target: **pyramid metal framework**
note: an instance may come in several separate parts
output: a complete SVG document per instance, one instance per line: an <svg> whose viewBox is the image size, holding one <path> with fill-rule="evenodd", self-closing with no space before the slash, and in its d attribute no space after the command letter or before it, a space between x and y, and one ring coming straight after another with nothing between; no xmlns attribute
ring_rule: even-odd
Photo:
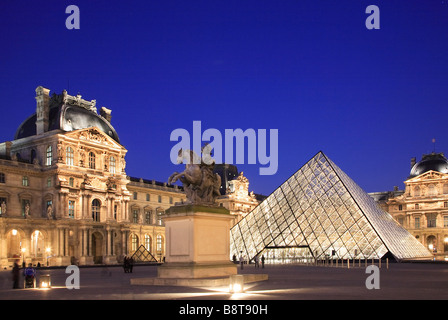
<svg viewBox="0 0 448 320"><path fill-rule="evenodd" d="M158 262L156 258L148 251L144 245L140 245L139 247L132 256L131 256L135 263L136 262Z"/></svg>
<svg viewBox="0 0 448 320"><path fill-rule="evenodd" d="M413 236L393 219L391 215L380 209L373 199L367 194L323 153L319 152L236 225L231 230L231 255L238 257L242 254L251 260L257 255L268 254L270 250L280 255L295 255L295 257L307 257L311 259L379 259L389 253L397 260L414 259L428 259L432 257L431 253Z"/></svg>

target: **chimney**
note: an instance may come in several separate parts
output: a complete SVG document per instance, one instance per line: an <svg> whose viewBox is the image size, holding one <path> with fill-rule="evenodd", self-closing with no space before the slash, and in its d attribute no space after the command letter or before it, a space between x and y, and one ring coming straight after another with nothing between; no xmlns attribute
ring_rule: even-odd
<svg viewBox="0 0 448 320"><path fill-rule="evenodd" d="M414 157L412 158L411 159L411 170L412 168L416 163L416 158Z"/></svg>
<svg viewBox="0 0 448 320"><path fill-rule="evenodd" d="M50 90L40 86L36 88L36 132L38 135L48 131L49 127L49 116L50 102L50 98L49 94Z"/></svg>

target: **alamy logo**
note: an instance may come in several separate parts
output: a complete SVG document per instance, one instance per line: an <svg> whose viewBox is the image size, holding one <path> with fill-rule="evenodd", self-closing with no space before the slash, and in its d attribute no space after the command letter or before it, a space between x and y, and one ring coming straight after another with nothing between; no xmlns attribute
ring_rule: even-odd
<svg viewBox="0 0 448 320"><path fill-rule="evenodd" d="M79 268L75 265L68 265L65 271L66 274L70 274L67 278L65 284L67 289L71 290L72 289L80 289L80 273Z"/></svg>
<svg viewBox="0 0 448 320"><path fill-rule="evenodd" d="M267 167L260 167L259 170L260 175L272 175L276 173L278 168L278 129L269 129L269 156L268 153L267 129L260 129L256 130L251 128L245 130L239 129L225 129L224 140L222 134L218 129L210 128L202 132L201 121L193 121L192 150L198 154L202 153L202 157L193 158L193 164L200 164L202 159L205 164L210 164L214 161L217 164L225 163L230 164L245 164L246 145L247 147L247 164L254 164L258 163ZM179 128L172 131L170 137L170 141L179 141L172 148L170 152L170 159L173 164L178 164L178 156L180 150L187 150L191 149L191 140L190 133L185 129ZM202 148L202 142L207 142L207 148ZM224 141L225 155L223 152L223 143ZM234 152L235 150L235 161L234 163Z"/></svg>
<svg viewBox="0 0 448 320"><path fill-rule="evenodd" d="M80 29L80 11L78 6L74 5L70 5L66 7L66 11L64 12L71 15L66 18L66 20L65 24L67 29L71 30L72 29Z"/></svg>

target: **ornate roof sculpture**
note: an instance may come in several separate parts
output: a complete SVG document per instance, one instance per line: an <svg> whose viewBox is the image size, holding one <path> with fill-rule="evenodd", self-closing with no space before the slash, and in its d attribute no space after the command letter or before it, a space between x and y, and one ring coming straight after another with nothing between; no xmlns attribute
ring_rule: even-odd
<svg viewBox="0 0 448 320"><path fill-rule="evenodd" d="M239 257L241 253L251 259L269 249L287 250L291 248L301 248L299 252L315 259L324 259L329 256L340 259L378 259L390 252L397 260L422 258L427 259L432 257L430 252L416 239L387 213L380 209L371 197L367 194L323 153L319 152L236 225L231 230L231 253Z"/></svg>
<svg viewBox="0 0 448 320"><path fill-rule="evenodd" d="M89 101L82 99L82 95L70 96L65 89L61 94L53 93L51 97L49 95L49 90L39 86L36 90L37 95L36 98L38 104L36 112L29 117L21 124L17 130L14 138L15 140L39 134L36 129L36 124L42 117L46 124L44 131L49 131L59 129L67 132L92 127L96 127L119 143L120 141L117 133L110 122L111 118L111 110L104 107L100 108L100 114L97 114L96 100Z"/></svg>

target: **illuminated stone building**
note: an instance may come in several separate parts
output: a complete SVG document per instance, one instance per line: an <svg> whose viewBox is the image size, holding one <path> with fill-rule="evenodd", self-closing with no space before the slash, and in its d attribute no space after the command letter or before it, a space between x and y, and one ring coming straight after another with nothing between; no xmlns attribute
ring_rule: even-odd
<svg viewBox="0 0 448 320"><path fill-rule="evenodd" d="M423 155L421 161L417 162L415 158L411 158L411 168L410 175L406 181L404 181L405 189L401 194L392 194L388 196L383 200L381 205L405 228L412 234L437 257L442 258L448 255L448 160L443 153L434 153Z"/></svg>
<svg viewBox="0 0 448 320"><path fill-rule="evenodd" d="M243 172L239 172L241 173L235 179L228 181L226 189L226 193L218 198L217 202L230 211L231 214L234 215L233 225L239 222L243 218L251 211L261 202L260 199L263 196L255 195L253 191L249 193L249 181L243 174Z"/></svg>
<svg viewBox="0 0 448 320"><path fill-rule="evenodd" d="M79 96L69 96L66 91L50 96L48 89L39 86L36 90L36 111L18 127L14 140L0 143L0 267L10 267L15 259L28 262L56 265L107 263L117 263L126 255L132 255L142 244L158 261L163 257L165 248L162 214L175 202L185 199L183 191L176 186L168 186L159 182L127 177L125 158L127 152L111 123L111 110L102 107L98 115L95 100L88 101Z"/></svg>

